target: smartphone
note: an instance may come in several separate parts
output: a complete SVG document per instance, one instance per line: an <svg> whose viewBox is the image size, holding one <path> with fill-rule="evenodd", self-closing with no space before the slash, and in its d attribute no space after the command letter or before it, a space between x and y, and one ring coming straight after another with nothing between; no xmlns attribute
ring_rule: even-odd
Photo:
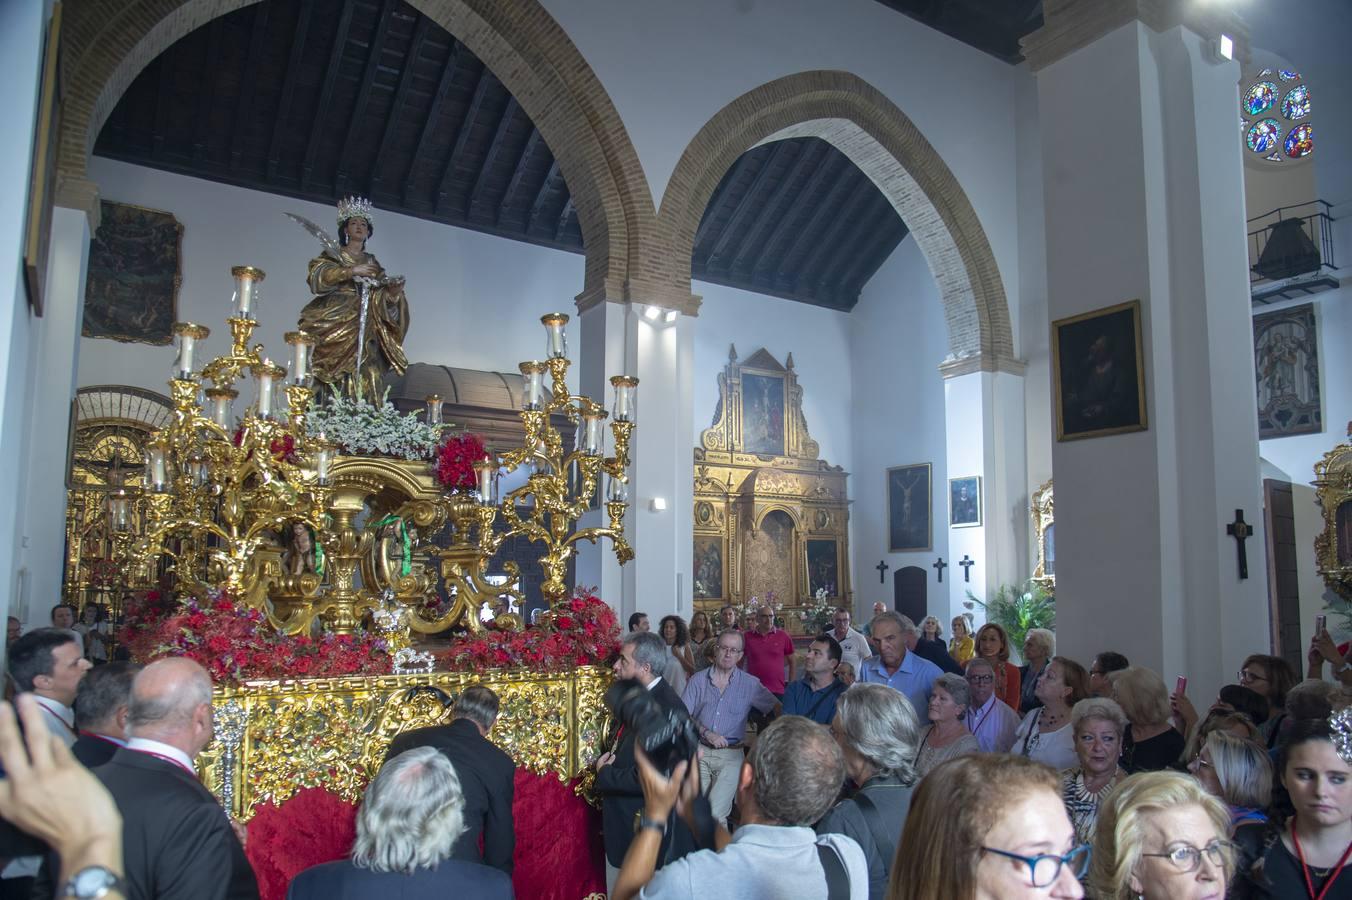
<svg viewBox="0 0 1352 900"><path fill-rule="evenodd" d="M1316 616L1315 627L1315 631L1316 635L1326 631L1327 615L1321 614Z"/></svg>
<svg viewBox="0 0 1352 900"><path fill-rule="evenodd" d="M1175 694L1182 695L1186 694L1187 680L1187 676L1178 676L1176 680L1175 690Z"/></svg>

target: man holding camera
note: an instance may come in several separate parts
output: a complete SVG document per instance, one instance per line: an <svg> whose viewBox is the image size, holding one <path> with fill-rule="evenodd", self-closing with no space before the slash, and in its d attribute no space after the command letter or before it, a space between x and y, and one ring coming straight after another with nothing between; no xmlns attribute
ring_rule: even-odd
<svg viewBox="0 0 1352 900"><path fill-rule="evenodd" d="M803 717L785 716L768 727L759 737L753 750L737 772L737 801L743 817L735 836L699 813L698 782L687 763L679 762L667 778L640 753L638 763L644 798L640 831L631 844L611 897L620 900L638 897L668 900L739 896L782 897L816 900L839 897L862 900L868 897L867 864L862 850L852 838L839 834L816 835L811 827L833 804L845 775L843 753L827 729ZM673 810L699 835L702 849L653 872L664 825Z"/></svg>
<svg viewBox="0 0 1352 900"><path fill-rule="evenodd" d="M611 749L596 760L596 792L602 799L603 835L607 873L607 887L611 889L634 835L643 802L635 756L637 729L621 722ZM632 679L644 687L663 712L675 710L684 715L686 710L680 696L660 675L667 658L665 642L658 635L645 631L631 633L624 638L619 657L613 667L617 680ZM657 866L692 849L693 844L684 826L674 821L667 824L656 861ZM619 723L619 710L611 710Z"/></svg>

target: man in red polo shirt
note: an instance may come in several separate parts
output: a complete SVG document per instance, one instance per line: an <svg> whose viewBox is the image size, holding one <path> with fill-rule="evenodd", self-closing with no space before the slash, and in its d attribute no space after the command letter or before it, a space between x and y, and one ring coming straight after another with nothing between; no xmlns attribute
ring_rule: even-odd
<svg viewBox="0 0 1352 900"><path fill-rule="evenodd" d="M794 648L793 641L787 633L775 627L771 609L763 607L757 610L755 617L756 629L745 633L745 666L748 673L756 676L769 691L782 701L787 682L795 679ZM786 660L788 669L786 681L785 668Z"/></svg>

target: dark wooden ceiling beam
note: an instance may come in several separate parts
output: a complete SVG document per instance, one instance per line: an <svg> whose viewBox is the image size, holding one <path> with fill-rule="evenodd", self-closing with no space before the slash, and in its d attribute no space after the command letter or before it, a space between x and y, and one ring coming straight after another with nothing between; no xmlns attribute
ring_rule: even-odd
<svg viewBox="0 0 1352 900"><path fill-rule="evenodd" d="M445 204L458 161L468 140L488 88L495 79L485 65L481 70L468 108L460 124L459 133L446 161L434 202L434 214L442 215Z"/></svg>
<svg viewBox="0 0 1352 900"><path fill-rule="evenodd" d="M256 93L257 77L267 33L270 5L266 3L260 3L253 7L254 12L251 33L231 130L232 137L229 158L229 167L232 174L238 170L243 151L244 134L248 131L247 125L252 113Z"/></svg>
<svg viewBox="0 0 1352 900"><path fill-rule="evenodd" d="M795 193L767 239L760 248L751 264L750 272L753 277L766 264L770 262L770 255L789 227L801 217L805 205L811 197L816 195L825 178L846 161L844 155L836 153L830 145L826 145L826 151L818 154L816 165L803 188ZM815 141L808 146L816 146Z"/></svg>
<svg viewBox="0 0 1352 900"><path fill-rule="evenodd" d="M839 280L846 284L856 284L861 288L876 271L878 267L908 232L904 223L900 221L889 201L880 222L875 231L863 240L860 251L855 260L841 275Z"/></svg>
<svg viewBox="0 0 1352 900"><path fill-rule="evenodd" d="M786 281L796 285L807 271L807 259L798 257L799 250L811 237L818 247L822 245L821 224L827 214L840 215L840 200L847 187L854 184L854 178L864 176L842 153L841 158L846 164L837 169L836 179L803 224L786 252L780 259L775 274L775 284Z"/></svg>
<svg viewBox="0 0 1352 900"><path fill-rule="evenodd" d="M270 139L265 171L265 180L271 184L276 178L281 159L282 137L291 123L291 111L295 97L299 69L307 41L314 0L302 0L298 15L296 29L292 39L282 86L282 92Z"/></svg>
<svg viewBox="0 0 1352 900"><path fill-rule="evenodd" d="M697 229L692 248L701 247L713 228L718 217L712 213L720 207L723 195L732 185L740 180L754 155L754 149L739 156L734 162L711 196L705 209L705 213Z"/></svg>
<svg viewBox="0 0 1352 900"><path fill-rule="evenodd" d="M410 202L410 192L417 179L418 173L430 144L432 135L439 120L442 106L453 82L460 51L462 45L452 37L446 61L443 67L436 90L426 116L404 180L402 199L404 205L408 206Z"/></svg>
<svg viewBox="0 0 1352 900"><path fill-rule="evenodd" d="M876 187L869 178L855 168L856 178L845 203L834 206L834 217L821 237L816 241L795 278L795 284L798 289L806 288L810 291L818 282L818 278L814 278L818 263L826 252L840 252L839 237L844 227L857 225L850 212L856 210L870 191L876 191Z"/></svg>
<svg viewBox="0 0 1352 900"><path fill-rule="evenodd" d="M816 155L815 150L819 141L798 141L799 151L789 172L780 182L774 197L762 205L756 217L748 228L732 261L724 270L733 276L743 265L753 252L758 256L765 249L759 237L787 201L791 203L798 183L804 176ZM791 142L783 141L785 145Z"/></svg>
<svg viewBox="0 0 1352 900"><path fill-rule="evenodd" d="M152 146L152 157L160 160L163 156L169 122L175 116L170 99L175 80L161 73L158 77L153 119ZM163 68L174 55L172 47L152 63Z"/></svg>
<svg viewBox="0 0 1352 900"><path fill-rule="evenodd" d="M200 165L206 160L206 153L212 133L211 114L216 108L216 90L224 17L217 17L210 22L202 79L196 95L205 101L195 106L195 123L192 158L194 165Z"/></svg>
<svg viewBox="0 0 1352 900"><path fill-rule="evenodd" d="M516 114L517 102L514 96L508 93L508 98L491 141L488 147L469 197L464 216L468 219L473 217L478 206L482 203L485 191L491 180L491 171L501 150L505 137Z"/></svg>
<svg viewBox="0 0 1352 900"><path fill-rule="evenodd" d="M348 126L343 140L338 149L338 162L334 190L336 196L344 196L351 175L350 168L354 162L353 139L365 126L366 111L385 44L391 19L396 5L396 0L384 0L375 34L372 39L353 111L348 119ZM410 60L405 60L405 66L410 64Z"/></svg>
<svg viewBox="0 0 1352 900"><path fill-rule="evenodd" d="M562 243L567 224L574 213L574 203L570 193L559 216L557 227L556 227L554 237L557 243Z"/></svg>
<svg viewBox="0 0 1352 900"><path fill-rule="evenodd" d="M862 256L866 245L870 243L877 230L885 228L889 218L896 217L885 197L877 190L872 195L864 197L853 216L854 222L845 232L837 244L835 259L828 261L822 268L822 274L819 281L823 284L838 288L845 282L842 276L846 270L853 268Z"/></svg>
<svg viewBox="0 0 1352 900"><path fill-rule="evenodd" d="M525 228L528 234L534 226L541 213L553 186L553 182L559 172L559 165L557 157L554 157L533 201L530 211L525 223Z"/></svg>
<svg viewBox="0 0 1352 900"><path fill-rule="evenodd" d="M301 191L309 193L324 126L328 115L334 87L338 79L338 70L345 50L355 5L353 0L346 0L343 6L331 51L318 104L316 106L301 171Z"/></svg>
<svg viewBox="0 0 1352 900"><path fill-rule="evenodd" d="M507 186L502 197L499 202L494 221L494 225L500 225L503 212L509 208L514 200L528 167L531 158L541 140L541 135L538 129L532 125L531 131L518 158Z"/></svg>
<svg viewBox="0 0 1352 900"><path fill-rule="evenodd" d="M706 259L706 265L711 268L727 253L733 241L738 241L736 247L742 247L748 236L741 228L743 220L757 206L758 200L761 206L771 205L767 202L770 198L760 197L762 190L778 168L785 155L793 149L787 141L779 141L774 144L735 207L720 230ZM718 266L724 271L728 271L728 266Z"/></svg>
<svg viewBox="0 0 1352 900"><path fill-rule="evenodd" d="M431 22L426 16L418 15L413 33L389 112L386 118L379 147L371 165L372 176L366 189L369 197L383 190L384 174L389 168L382 169L382 165L387 163L397 127L402 117L408 93L423 46L431 27Z"/></svg>

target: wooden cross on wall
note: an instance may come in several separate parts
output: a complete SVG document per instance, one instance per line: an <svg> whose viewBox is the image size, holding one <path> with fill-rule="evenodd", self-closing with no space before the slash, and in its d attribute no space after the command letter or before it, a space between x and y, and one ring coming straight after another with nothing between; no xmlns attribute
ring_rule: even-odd
<svg viewBox="0 0 1352 900"><path fill-rule="evenodd" d="M942 557L938 557L935 563L931 566L936 569L939 577L937 579L939 583L943 583L943 570L948 567L949 564L945 563Z"/></svg>
<svg viewBox="0 0 1352 900"><path fill-rule="evenodd" d="M964 582L970 582L970 568L975 565L975 561L970 559L968 555L965 554L963 559L957 564L963 567L964 571Z"/></svg>
<svg viewBox="0 0 1352 900"><path fill-rule="evenodd" d="M891 567L884 561L880 560L879 564L875 568L879 571L880 583L885 583L885 571Z"/></svg>
<svg viewBox="0 0 1352 900"><path fill-rule="evenodd" d="M1226 525L1226 533L1236 539L1239 578L1243 580L1248 578L1247 556L1245 542L1248 537L1253 535L1253 527L1244 521L1244 514L1242 509L1235 509L1235 521Z"/></svg>

